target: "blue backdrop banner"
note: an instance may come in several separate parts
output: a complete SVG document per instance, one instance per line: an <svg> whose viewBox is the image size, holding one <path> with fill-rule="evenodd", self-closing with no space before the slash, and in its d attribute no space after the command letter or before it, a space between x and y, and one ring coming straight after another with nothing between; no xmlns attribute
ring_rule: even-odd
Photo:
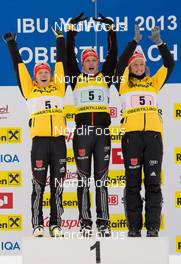
<svg viewBox="0 0 181 264"><path fill-rule="evenodd" d="M76 45L79 59L82 48L89 46L96 46L100 57L101 64L106 56L107 48L107 44L106 27L98 25L94 25L92 17L98 17L99 12L110 17L115 21L118 40L119 54L120 54L127 42L133 38L134 30L134 24L136 23L141 27L143 38L140 44L147 60L148 66L153 70L152 74L157 70L161 63L161 59L157 49L148 38L151 28L156 25L160 26L162 39L167 43L174 56L176 62L176 66L173 73L168 81L172 83L181 83L179 52L181 46L180 15L180 11L179 1L175 0L171 1L167 0L158 1L154 0L146 2L144 0L132 1L125 1L115 0L109 1L97 0L74 0L64 1L52 0L50 3L42 0L32 0L28 1L20 0L10 0L1 2L1 14L0 19L1 31L1 35L6 32L17 32L17 40L23 59L27 65L31 74L33 70L34 63L42 60L47 61L52 65L55 61L55 40L51 30L51 26L59 26L66 35L66 24L70 18L83 12L90 18L79 26L80 32L77 37ZM0 67L1 71L0 78L0 85L15 85L16 81L6 44L1 39L0 44Z"/></svg>

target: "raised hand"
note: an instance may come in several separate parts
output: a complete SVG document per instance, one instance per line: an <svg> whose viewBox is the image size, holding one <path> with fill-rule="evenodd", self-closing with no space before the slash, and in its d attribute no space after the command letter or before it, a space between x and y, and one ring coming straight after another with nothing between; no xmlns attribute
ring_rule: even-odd
<svg viewBox="0 0 181 264"><path fill-rule="evenodd" d="M114 24L113 20L110 19L104 16L100 13L99 12L99 16L102 18L93 18L94 20L100 22L100 23L104 23L110 25L110 26Z"/></svg>
<svg viewBox="0 0 181 264"><path fill-rule="evenodd" d="M149 40L150 39L157 45L159 45L163 43L162 39L160 37L160 28L158 27L154 27L151 31L151 35L149 36Z"/></svg>
<svg viewBox="0 0 181 264"><path fill-rule="evenodd" d="M69 23L72 24L76 24L80 22L81 21L87 20L88 18L89 17L84 17L84 13L82 12L80 15L70 19Z"/></svg>
<svg viewBox="0 0 181 264"><path fill-rule="evenodd" d="M3 40L8 43L10 41L15 41L16 39L16 33L15 33L8 32L3 35Z"/></svg>
<svg viewBox="0 0 181 264"><path fill-rule="evenodd" d="M137 24L136 26L135 24L134 33L135 31L134 40L138 43L141 41L142 37L142 35L140 31L140 28Z"/></svg>
<svg viewBox="0 0 181 264"><path fill-rule="evenodd" d="M64 37L63 33L58 29L51 27L52 30L56 38L59 38Z"/></svg>

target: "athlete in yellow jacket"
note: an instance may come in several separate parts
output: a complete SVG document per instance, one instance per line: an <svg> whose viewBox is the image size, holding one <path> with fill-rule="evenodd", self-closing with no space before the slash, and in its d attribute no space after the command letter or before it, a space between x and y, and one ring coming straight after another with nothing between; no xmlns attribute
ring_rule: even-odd
<svg viewBox="0 0 181 264"><path fill-rule="evenodd" d="M30 75L20 56L16 41L16 35L11 33L5 33L3 37L7 43L11 55L18 81L19 87L23 96L26 100L30 116L29 123L32 140L31 160L33 177L32 208L32 219L33 233L36 237L44 235L42 205L43 195L46 183L47 171L49 164L50 166L50 189L51 193L50 206L50 225L49 230L51 236L61 236L61 231L60 227L61 221L61 216L63 212L62 201L62 194L63 190L62 185L66 170L66 160L65 129L65 123L63 115L63 100L65 93L64 71L65 65L65 44L64 37L61 32L53 30L56 37L57 53L55 69L53 78L51 75L51 70L49 65L43 62L35 65L34 70L34 79L31 79Z"/></svg>
<svg viewBox="0 0 181 264"><path fill-rule="evenodd" d="M161 40L159 28L153 28L150 38L157 46L163 59L163 66L152 76L146 73L146 64L144 55L142 53L135 51L137 44L142 37L138 26L135 26L135 38L127 46L120 57L115 74L117 79L116 87L120 95L122 110L123 113L121 123L122 129L124 129L125 133L122 139L122 148L124 159L126 181L125 194L125 211L129 230L128 235L132 237L141 236L142 222L142 209L143 205L140 193L141 187L141 181L142 167L144 171L145 197L145 222L147 230L147 236L158 236L158 232L160 227L162 196L160 185L160 177L163 152L162 137L162 120L158 112L158 108L157 97L158 93L165 83L173 68L174 64L173 58L166 44Z"/></svg>

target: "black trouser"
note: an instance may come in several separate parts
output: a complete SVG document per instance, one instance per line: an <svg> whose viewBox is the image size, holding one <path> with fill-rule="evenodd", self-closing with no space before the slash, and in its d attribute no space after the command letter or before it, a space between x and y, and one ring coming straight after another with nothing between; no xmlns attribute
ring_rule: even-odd
<svg viewBox="0 0 181 264"><path fill-rule="evenodd" d="M92 225L90 206L90 198L89 187L91 172L91 159L93 154L94 162L94 176L96 195L96 206L97 220L96 222L97 226L104 224L108 225L109 216L108 203L108 196L107 183L108 169L110 157L111 145L110 137L108 128L101 126L84 126L76 128L74 133L73 144L74 154L76 162L78 175L78 185L77 192L78 198L79 218L82 225L87 224ZM82 129L85 132L81 133ZM87 131L92 130L91 133Z"/></svg>
<svg viewBox="0 0 181 264"><path fill-rule="evenodd" d="M32 182L33 184L33 189L31 198L32 214L32 226L43 225L43 214L42 207L43 195L45 188L46 184L48 164L50 167L50 221L49 225L60 225L61 217L63 212L62 199L63 185L63 181L66 171L66 151L65 136L60 136L58 137L37 137L33 138L32 145L31 158L33 178Z"/></svg>
<svg viewBox="0 0 181 264"><path fill-rule="evenodd" d="M143 202L140 194L141 186L142 178L141 180L142 170L143 166L144 174L145 198L145 224L147 229L153 228L157 228L159 231L161 216L162 201L161 184L161 176L160 178L163 152L163 147L161 134L159 132L149 131L136 131L134 132L129 132L124 135L122 141L122 148L125 165L126 186L124 195L125 205L125 210L129 229L133 228L140 229L142 228L142 212Z"/></svg>

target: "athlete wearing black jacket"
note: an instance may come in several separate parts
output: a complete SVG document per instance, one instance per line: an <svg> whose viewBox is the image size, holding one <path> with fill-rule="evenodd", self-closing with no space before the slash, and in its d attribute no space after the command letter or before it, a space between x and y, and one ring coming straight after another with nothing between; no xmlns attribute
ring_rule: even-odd
<svg viewBox="0 0 181 264"><path fill-rule="evenodd" d="M108 205L108 198L107 187L105 183L108 173L108 169L110 156L111 144L108 128L110 124L109 103L109 88L111 84L111 79L113 75L117 60L117 50L116 35L113 29L113 22L101 15L101 19L96 19L99 22L108 24L109 29L108 34L108 54L104 63L101 71L98 71L98 57L97 52L93 49L87 49L82 51L81 60L83 71L81 72L78 66L75 51L75 39L77 32L75 29L75 24L85 19L82 12L81 15L70 20L69 30L67 33L67 39L66 43L67 52L68 70L71 81L71 86L73 90L75 103L77 108L77 113L75 118L76 126L73 142L74 155L75 157L77 168L79 184L77 190L78 197L79 217L81 224L81 231L83 235L87 235L87 230L91 232L92 224L90 208L89 186L88 182L91 175L91 158L94 157L94 177L96 185L96 193L97 225L100 235L110 235L108 227L109 214ZM81 129L85 132L80 133Z"/></svg>

